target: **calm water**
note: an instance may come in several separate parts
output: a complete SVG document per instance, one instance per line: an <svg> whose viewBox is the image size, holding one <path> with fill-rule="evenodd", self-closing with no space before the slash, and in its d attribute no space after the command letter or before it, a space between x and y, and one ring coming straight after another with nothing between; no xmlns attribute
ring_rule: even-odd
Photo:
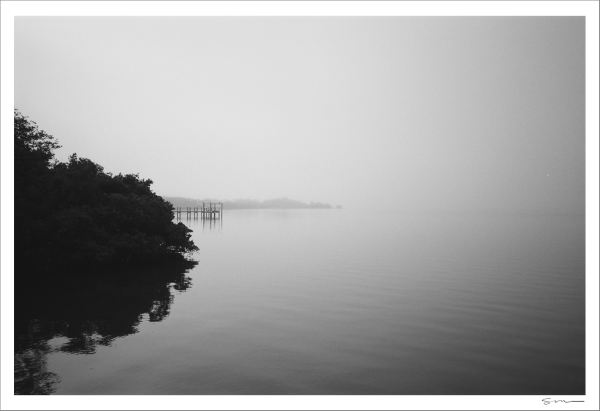
<svg viewBox="0 0 600 411"><path fill-rule="evenodd" d="M19 347L15 369L20 391L66 394L583 394L585 390L584 218L574 216L363 213L351 210L227 210L221 222L188 221L200 250L197 266L166 279L155 275L152 284L126 283L121 290L97 283L86 292L78 284L58 298L48 300L44 313L25 313L16 334Z"/></svg>

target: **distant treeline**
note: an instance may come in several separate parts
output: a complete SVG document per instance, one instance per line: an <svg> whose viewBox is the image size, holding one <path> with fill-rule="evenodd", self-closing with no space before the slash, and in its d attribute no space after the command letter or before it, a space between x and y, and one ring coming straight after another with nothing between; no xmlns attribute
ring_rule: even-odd
<svg viewBox="0 0 600 411"><path fill-rule="evenodd" d="M154 262L160 260L182 259L197 249L190 237L191 230L183 224L173 224L173 206L150 189L152 181L141 179L137 174L113 175L104 171L102 166L73 154L65 163L55 160L53 150L60 147L54 137L38 129L37 125L15 110L14 115L14 130L15 260L15 268L46 269L59 267L72 268Z"/></svg>
<svg viewBox="0 0 600 411"><path fill-rule="evenodd" d="M200 206L204 203L217 203L222 202L224 210L239 209L329 209L334 208L329 204L317 202L306 203L299 201L286 198L274 199L262 201L246 199L230 200L219 200L207 198L205 199L194 199L179 197L163 197L177 207L193 207ZM341 208L340 205L335 208Z"/></svg>

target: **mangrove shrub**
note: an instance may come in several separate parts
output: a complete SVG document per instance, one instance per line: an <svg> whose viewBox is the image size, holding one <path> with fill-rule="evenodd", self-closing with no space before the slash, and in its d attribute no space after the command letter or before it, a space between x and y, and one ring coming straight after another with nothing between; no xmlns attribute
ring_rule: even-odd
<svg viewBox="0 0 600 411"><path fill-rule="evenodd" d="M104 171L103 167L85 158L78 158L76 154L70 155L68 162L57 162L52 151L60 146L54 138L38 128L36 124L15 110L14 116L15 168L15 266L68 267L118 265L184 258L198 249L191 239L191 230L181 223L174 224L173 205L156 194L150 188L152 180L142 179L137 174L113 175Z"/></svg>

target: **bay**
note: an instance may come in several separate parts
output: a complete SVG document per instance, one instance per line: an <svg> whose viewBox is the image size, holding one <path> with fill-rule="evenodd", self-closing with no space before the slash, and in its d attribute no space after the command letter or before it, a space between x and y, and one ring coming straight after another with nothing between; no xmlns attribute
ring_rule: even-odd
<svg viewBox="0 0 600 411"><path fill-rule="evenodd" d="M583 216L527 214L399 212L343 210L226 210L221 220L181 220L194 230L193 237L201 251L194 257L199 263L184 274L189 280L164 282L158 293L149 292L140 306L128 312L120 299L103 297L102 304L115 305L108 319L118 322L119 311L131 318L126 331L104 340L101 326L86 333L91 350L63 349L75 338L61 327L42 335L41 369L53 377L45 380L49 393L62 394L379 394L412 395L452 394L469 395L494 394L585 394L585 224ZM38 329L60 318L35 319ZM153 301L163 308L153 316ZM66 309L78 310L76 298Z"/></svg>

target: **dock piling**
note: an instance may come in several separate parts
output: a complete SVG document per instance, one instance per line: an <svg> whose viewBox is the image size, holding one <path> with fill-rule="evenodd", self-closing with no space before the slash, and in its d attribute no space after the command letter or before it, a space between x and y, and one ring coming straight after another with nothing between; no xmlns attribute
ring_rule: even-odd
<svg viewBox="0 0 600 411"><path fill-rule="evenodd" d="M183 212L185 212L187 219L219 219L222 217L223 209L223 205L221 202L217 203L211 203L213 202L205 203L203 202L201 207L199 206L192 206L194 207L187 206L185 210L182 209L182 207L174 207L174 213L176 218L180 220Z"/></svg>

